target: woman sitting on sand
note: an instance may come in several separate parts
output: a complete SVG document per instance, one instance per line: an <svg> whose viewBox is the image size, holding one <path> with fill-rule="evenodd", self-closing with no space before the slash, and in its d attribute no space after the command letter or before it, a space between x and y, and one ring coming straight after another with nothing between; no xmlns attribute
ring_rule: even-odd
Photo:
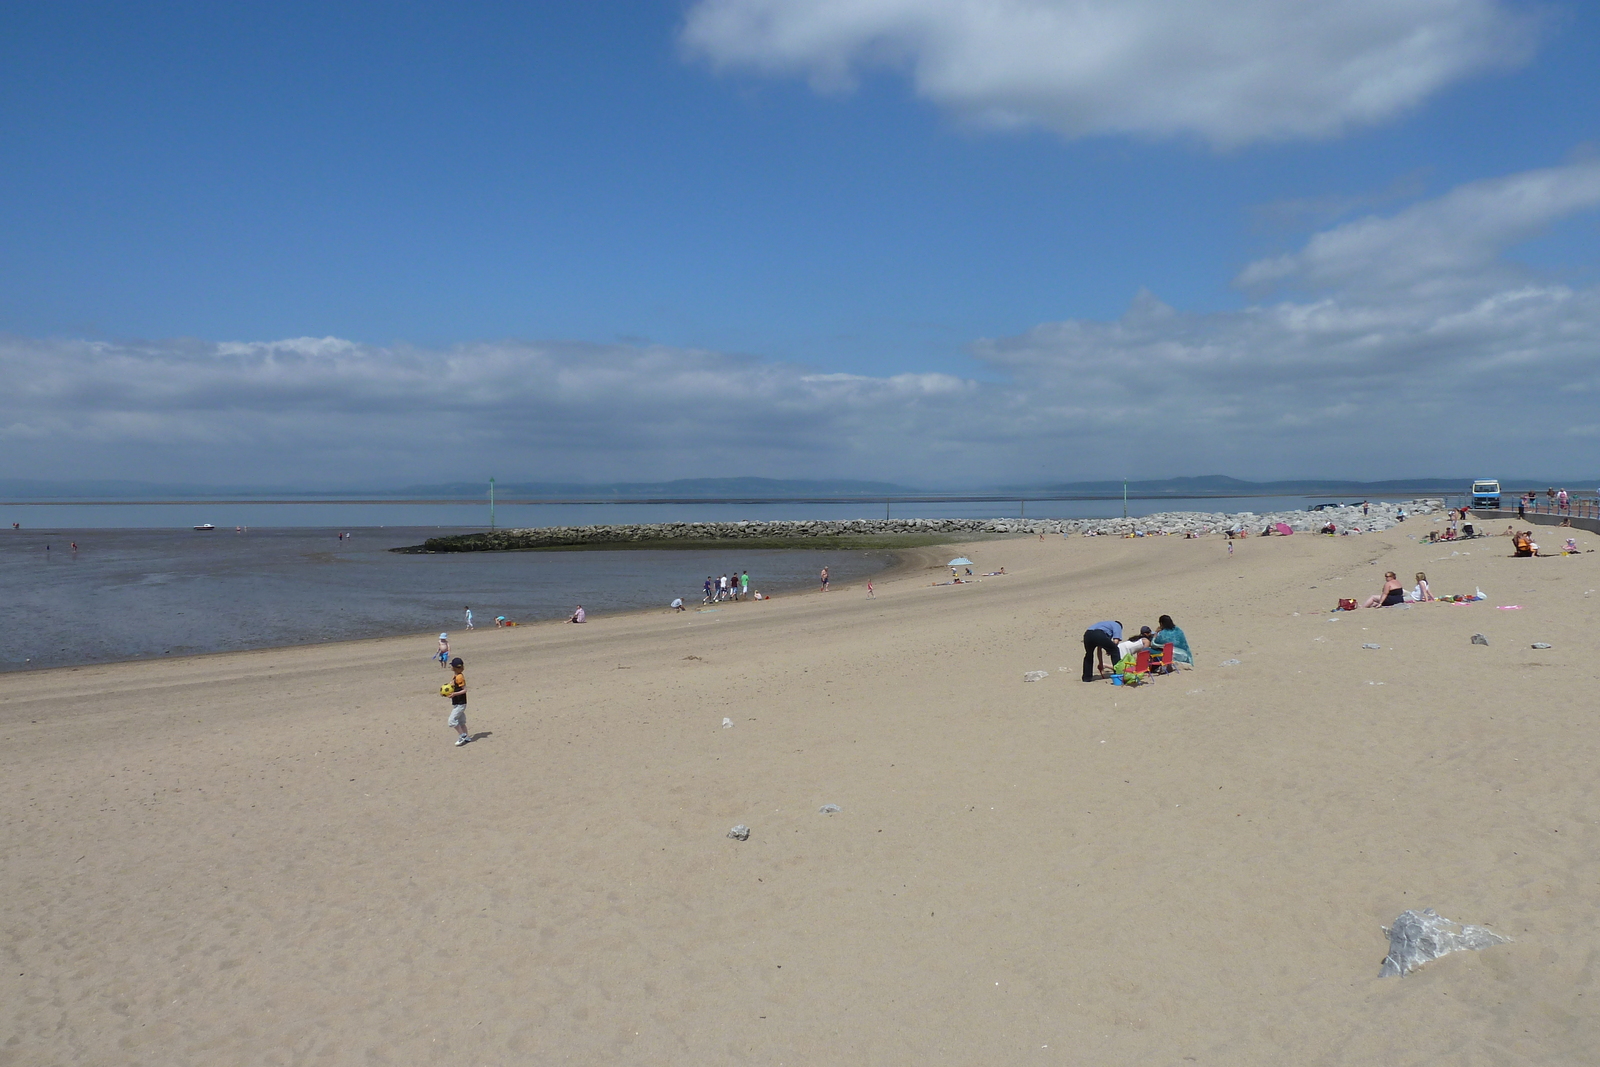
<svg viewBox="0 0 1600 1067"><path fill-rule="evenodd" d="M582 623L586 622L586 610L579 604L574 613L569 617L568 622L573 623Z"/></svg>
<svg viewBox="0 0 1600 1067"><path fill-rule="evenodd" d="M1424 572L1416 572L1416 584L1410 598L1414 603L1431 602L1437 599L1431 592Z"/></svg>
<svg viewBox="0 0 1600 1067"><path fill-rule="evenodd" d="M1405 595L1394 571L1388 571L1385 575L1385 581L1381 591L1368 598L1364 603L1363 607L1372 608L1386 606L1391 606L1404 602Z"/></svg>
<svg viewBox="0 0 1600 1067"><path fill-rule="evenodd" d="M1152 640L1155 647L1162 647L1171 643L1174 647L1173 657L1175 662L1193 663L1192 651L1183 631L1177 627L1170 615L1161 615L1158 620L1159 629Z"/></svg>

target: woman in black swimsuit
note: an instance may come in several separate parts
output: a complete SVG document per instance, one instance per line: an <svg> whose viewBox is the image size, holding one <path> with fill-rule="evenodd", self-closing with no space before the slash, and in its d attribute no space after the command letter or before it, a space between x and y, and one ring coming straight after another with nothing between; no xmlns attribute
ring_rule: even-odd
<svg viewBox="0 0 1600 1067"><path fill-rule="evenodd" d="M1386 606L1390 606L1404 602L1404 592L1394 571L1388 571L1385 575L1385 580L1383 588L1379 594L1375 594L1366 601L1364 606L1368 608Z"/></svg>

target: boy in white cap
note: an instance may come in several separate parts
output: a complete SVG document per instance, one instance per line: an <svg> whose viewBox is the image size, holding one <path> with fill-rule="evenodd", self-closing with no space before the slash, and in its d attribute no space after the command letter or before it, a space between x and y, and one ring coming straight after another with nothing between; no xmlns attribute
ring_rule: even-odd
<svg viewBox="0 0 1600 1067"><path fill-rule="evenodd" d="M438 641L438 648L436 656L441 668L448 667L449 651L448 633L440 633Z"/></svg>

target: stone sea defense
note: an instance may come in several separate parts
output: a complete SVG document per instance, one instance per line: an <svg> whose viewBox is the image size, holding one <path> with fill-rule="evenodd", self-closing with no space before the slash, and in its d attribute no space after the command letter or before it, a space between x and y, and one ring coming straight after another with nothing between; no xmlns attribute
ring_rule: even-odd
<svg viewBox="0 0 1600 1067"><path fill-rule="evenodd" d="M751 832L749 827L742 824L739 824L730 829L726 836L729 838L743 841L748 840Z"/></svg>
<svg viewBox="0 0 1600 1067"><path fill-rule="evenodd" d="M622 545L634 542L761 540L790 542L803 547L808 540L879 535L939 535L985 534L1131 536L1141 530L1145 536L1220 535L1233 528L1257 535L1262 528L1282 523L1297 532L1310 532L1332 521L1339 529L1363 533L1385 531L1396 525L1400 508L1413 517L1443 510L1443 500L1433 499L1374 505L1364 517L1359 507L1330 508L1320 512L1290 511L1259 515L1252 513L1169 512L1135 518L1079 519L920 519L792 520L634 524L605 524L512 529L430 538L422 545L395 551L414 552L499 551L594 545Z"/></svg>
<svg viewBox="0 0 1600 1067"><path fill-rule="evenodd" d="M1471 643L1475 645L1481 645L1485 646L1489 645L1489 641L1485 635L1481 633L1474 633L1471 638Z"/></svg>
<svg viewBox="0 0 1600 1067"><path fill-rule="evenodd" d="M824 814L833 814L838 813L842 810L838 805L830 803L824 805L819 809L819 813Z"/></svg>
<svg viewBox="0 0 1600 1067"><path fill-rule="evenodd" d="M1030 671L1024 673L1023 678L1024 682L1036 682L1048 677L1048 671L1036 670Z"/></svg>
<svg viewBox="0 0 1600 1067"><path fill-rule="evenodd" d="M1403 976L1419 966L1455 951L1479 950L1512 940L1482 927L1455 923L1430 908L1420 911L1408 910L1400 914L1391 927L1383 932L1389 939L1389 951L1382 963L1379 977Z"/></svg>

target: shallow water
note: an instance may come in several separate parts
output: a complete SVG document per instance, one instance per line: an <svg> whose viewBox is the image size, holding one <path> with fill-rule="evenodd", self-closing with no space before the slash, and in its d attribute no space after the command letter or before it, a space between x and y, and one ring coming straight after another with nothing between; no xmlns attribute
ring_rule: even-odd
<svg viewBox="0 0 1600 1067"><path fill-rule="evenodd" d="M487 528L490 515L487 504L423 504L373 500L369 501L113 503L0 503L0 531L16 522L25 529L70 530L153 528L186 529L206 522L231 531L235 526L329 528L429 527L428 534ZM781 500L753 503L702 503L498 504L495 523L503 528L620 523L763 520L824 520L892 518L1105 518L1123 515L1122 500L1073 500L892 502L867 500L822 504ZM1265 513L1302 508L1328 497L1277 497L1132 499L1126 509L1131 517L1173 511Z"/></svg>
<svg viewBox="0 0 1600 1067"><path fill-rule="evenodd" d="M292 528L201 533L185 530L0 531L0 622L7 637L0 655L0 671L421 633L419 657L433 652L435 634L463 626L463 606L470 604L478 627L492 626L496 614L525 622L566 617L581 602L592 617L615 611L667 606L675 596L698 606L704 577L734 568L749 569L753 589L778 593L813 588L824 564L837 584L854 582L881 571L893 560L887 552L792 550L581 551L413 555L388 552L392 547L418 544L437 529L358 529L345 541L330 529Z"/></svg>

